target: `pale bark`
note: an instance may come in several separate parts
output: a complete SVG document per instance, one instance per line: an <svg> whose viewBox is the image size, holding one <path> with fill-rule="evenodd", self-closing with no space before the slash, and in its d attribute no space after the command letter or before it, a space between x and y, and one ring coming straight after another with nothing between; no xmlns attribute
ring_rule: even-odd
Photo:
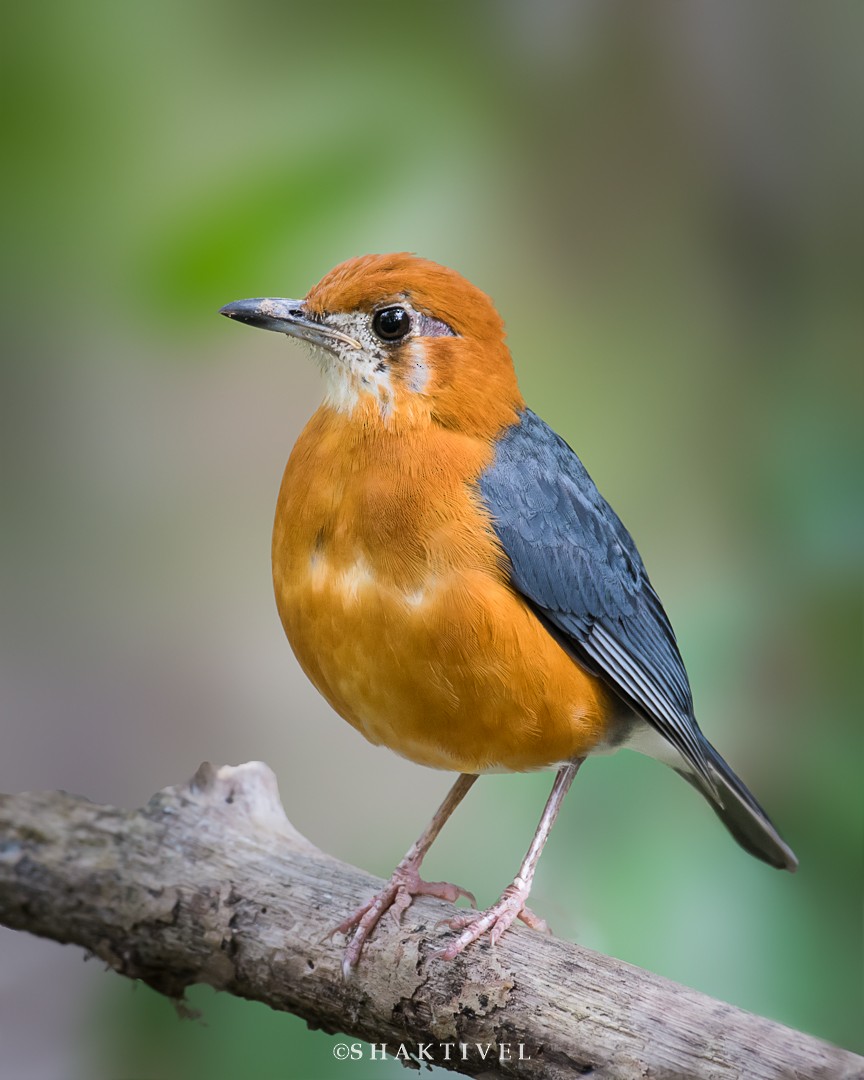
<svg viewBox="0 0 864 1080"><path fill-rule="evenodd" d="M864 1077L863 1058L587 949L517 926L495 947L475 946L451 963L428 956L446 932L434 925L452 909L438 900L420 899L407 911L399 928L386 918L367 947L357 973L346 983L340 973L342 941L327 937L332 927L382 883L318 850L291 827L283 811L272 772L259 762L236 767L202 766L189 785L163 790L141 811L103 807L63 793L0 796L0 923L86 948L117 971L178 999L190 984L201 983L302 1016L314 1026L389 1047L426 1045L435 1062L467 1074L551 1080L579 1076L619 1080L634 1078L848 1080ZM496 1047L490 1052L451 1050L450 1064L443 1060L446 1043ZM500 1053L516 1059L520 1043L526 1060L499 1061Z"/></svg>

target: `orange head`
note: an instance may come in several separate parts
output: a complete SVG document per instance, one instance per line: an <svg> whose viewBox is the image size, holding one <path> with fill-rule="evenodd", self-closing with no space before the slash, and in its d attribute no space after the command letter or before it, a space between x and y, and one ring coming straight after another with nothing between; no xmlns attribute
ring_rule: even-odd
<svg viewBox="0 0 864 1080"><path fill-rule="evenodd" d="M393 427L427 422L491 437L514 421L522 404L501 320L488 296L452 270L408 253L360 256L335 267L302 300L262 299L239 301L220 309L227 317L296 337L312 345L328 381L325 404L337 411Z"/></svg>

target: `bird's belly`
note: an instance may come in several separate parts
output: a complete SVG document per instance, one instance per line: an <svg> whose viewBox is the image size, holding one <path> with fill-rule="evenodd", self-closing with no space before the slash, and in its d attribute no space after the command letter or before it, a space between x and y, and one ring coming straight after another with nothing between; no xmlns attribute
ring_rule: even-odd
<svg viewBox="0 0 864 1080"><path fill-rule="evenodd" d="M577 666L558 646L517 594L482 570L454 570L439 576L423 568L401 585L374 570L362 557L337 560L295 550L274 551L274 578L278 609L290 643L307 676L337 711L373 743L385 745L404 756L427 766L472 773L500 769L516 771L542 767L583 755L604 739L614 706L604 685Z"/></svg>

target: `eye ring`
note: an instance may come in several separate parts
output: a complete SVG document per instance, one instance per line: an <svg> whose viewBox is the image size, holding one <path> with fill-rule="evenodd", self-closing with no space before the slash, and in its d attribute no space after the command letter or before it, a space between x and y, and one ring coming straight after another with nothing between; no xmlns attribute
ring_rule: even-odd
<svg viewBox="0 0 864 1080"><path fill-rule="evenodd" d="M378 338L385 342L391 343L403 339L411 331L411 318L408 311L404 307L398 306L390 306L377 311L374 315L372 321L372 329Z"/></svg>

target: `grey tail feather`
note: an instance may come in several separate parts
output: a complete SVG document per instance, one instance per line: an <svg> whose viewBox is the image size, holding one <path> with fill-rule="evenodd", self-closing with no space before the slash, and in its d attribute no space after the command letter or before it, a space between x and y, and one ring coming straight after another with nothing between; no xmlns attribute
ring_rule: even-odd
<svg viewBox="0 0 864 1080"><path fill-rule="evenodd" d="M703 748L706 762L717 792L712 792L710 787L699 773L675 769L706 797L715 812L737 842L751 854L775 867L793 872L797 869L798 861L791 849L782 839L765 812L747 788L708 741L704 740Z"/></svg>

